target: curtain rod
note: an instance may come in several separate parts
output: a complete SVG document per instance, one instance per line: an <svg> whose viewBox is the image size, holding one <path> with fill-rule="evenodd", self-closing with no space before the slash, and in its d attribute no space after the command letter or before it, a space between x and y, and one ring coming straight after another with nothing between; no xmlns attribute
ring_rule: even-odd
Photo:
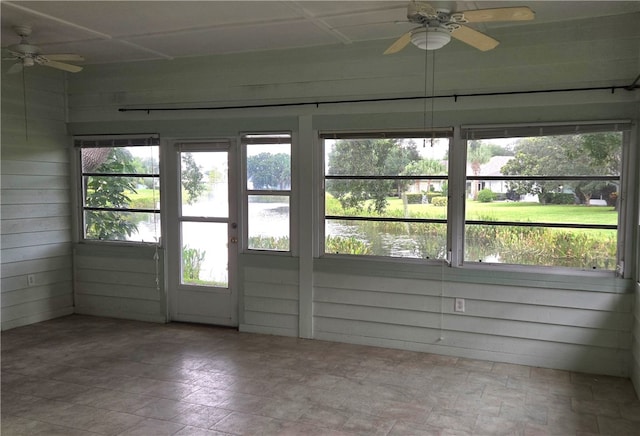
<svg viewBox="0 0 640 436"><path fill-rule="evenodd" d="M118 112L145 112L149 113L152 111L202 111L267 108L283 107L304 106L314 105L318 107L322 105L366 103L415 100L424 99L438 99L453 98L456 103L459 98L468 97L502 96L515 95L568 92L580 92L610 90L612 94L617 90L622 89L632 91L640 88L637 84L638 78L631 85L572 88L537 90L490 92L468 93L428 96L417 96L397 97L358 99L331 100L325 101L309 101L282 103L260 104L221 106L193 107L173 107L119 108Z"/></svg>

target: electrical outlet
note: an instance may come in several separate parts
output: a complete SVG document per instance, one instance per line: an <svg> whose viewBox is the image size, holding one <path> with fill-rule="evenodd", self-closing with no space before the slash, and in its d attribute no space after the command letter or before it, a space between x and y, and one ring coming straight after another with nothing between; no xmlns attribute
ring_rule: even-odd
<svg viewBox="0 0 640 436"><path fill-rule="evenodd" d="M455 298L455 302L454 309L455 312L465 312L465 300L461 298Z"/></svg>
<svg viewBox="0 0 640 436"><path fill-rule="evenodd" d="M31 274L27 275L27 282L28 286L32 286L35 285L35 276L34 274Z"/></svg>

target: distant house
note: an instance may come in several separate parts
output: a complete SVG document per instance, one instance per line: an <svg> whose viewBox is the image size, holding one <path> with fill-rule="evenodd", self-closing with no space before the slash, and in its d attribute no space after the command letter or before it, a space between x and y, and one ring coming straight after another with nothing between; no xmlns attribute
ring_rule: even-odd
<svg viewBox="0 0 640 436"><path fill-rule="evenodd" d="M503 180L472 180L467 182L466 190L468 198L473 199L481 189L490 189L493 193L506 194L509 189L507 181ZM477 176L483 176L492 177L505 175L500 171L514 156L493 156L488 162L480 166L480 170ZM526 194L520 196L519 201L530 202L539 202L538 195ZM468 163L467 168L467 175L474 175L472 167Z"/></svg>
<svg viewBox="0 0 640 436"><path fill-rule="evenodd" d="M478 191L485 189L489 189L495 193L501 193L505 194L508 190L507 182L502 180L474 180L470 181L467 181L467 193L472 199ZM477 176L501 176L503 175L501 171L502 167L514 157L512 156L493 156L487 163L480 165L480 170ZM467 164L467 174L476 176L470 164Z"/></svg>
<svg viewBox="0 0 640 436"><path fill-rule="evenodd" d="M434 191L437 192L441 192L443 189L443 184L446 183L442 180L414 180L407 188L407 193L421 193ZM443 159L440 163L445 167L443 168L448 168L448 161Z"/></svg>

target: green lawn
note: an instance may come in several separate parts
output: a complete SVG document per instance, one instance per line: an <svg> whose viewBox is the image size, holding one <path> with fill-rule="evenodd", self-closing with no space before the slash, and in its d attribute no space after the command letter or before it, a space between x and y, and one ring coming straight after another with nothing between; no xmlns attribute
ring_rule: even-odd
<svg viewBox="0 0 640 436"><path fill-rule="evenodd" d="M618 213L613 207L601 206L567 205L542 205L537 203L515 202L501 202L481 203L476 201L466 200L466 218L470 220L486 220L528 222L571 223L617 225ZM409 216L424 218L446 218L446 208L420 204L409 204L408 208ZM404 207L402 199L389 196L387 209L384 216L395 217L404 217ZM353 211L345 213L335 199L327 195L327 214L337 214L355 215ZM359 215L370 215L365 212Z"/></svg>
<svg viewBox="0 0 640 436"><path fill-rule="evenodd" d="M160 200L159 196L159 192L151 189L138 188L135 193L128 191L124 193L130 200L130 208L149 208L153 209Z"/></svg>
<svg viewBox="0 0 640 436"><path fill-rule="evenodd" d="M508 221L560 222L565 223L600 224L617 225L618 213L613 207L603 206L568 205L541 205L537 203L511 202L507 203L503 202L482 203L475 201L467 201L466 205L467 209L466 219L492 219Z"/></svg>

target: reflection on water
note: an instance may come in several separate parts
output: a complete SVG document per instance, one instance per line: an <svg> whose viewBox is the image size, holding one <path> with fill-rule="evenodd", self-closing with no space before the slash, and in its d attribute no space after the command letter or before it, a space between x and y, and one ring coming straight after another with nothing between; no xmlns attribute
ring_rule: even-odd
<svg viewBox="0 0 640 436"><path fill-rule="evenodd" d="M503 228L490 232L494 226L481 229L475 237L465 234L465 261L478 262L560 266L594 269L615 269L615 254L616 238L614 230L607 238L597 238L596 230L592 236L585 230L574 232L563 230L519 229L516 237L509 237L515 230ZM326 236L350 239L370 247L368 255L431 259L444 259L446 255L446 224L440 224L331 220L326 220ZM200 229L183 233L183 244L207 252L202 264L202 280L227 281L227 244L226 223L216 231ZM289 203L251 202L248 210L250 236L269 238L288 238L290 212ZM155 228L160 226L159 218L157 224L152 217L147 221L139 222L137 235L132 235L131 240L141 240L147 242L155 242ZM221 209L214 197L208 197L193 205L193 211ZM509 231L508 236L493 234L499 230L505 232ZM468 233L479 229L466 229ZM344 247L351 247L355 244L348 244Z"/></svg>
<svg viewBox="0 0 640 436"><path fill-rule="evenodd" d="M248 204L248 229L249 237L261 236L264 237L284 237L289 236L289 218L290 208L288 203L273 203L253 202Z"/></svg>
<svg viewBox="0 0 640 436"><path fill-rule="evenodd" d="M385 256L409 258L436 259L442 259L446 257L446 225L427 223L408 223L337 220L326 220L326 236L331 237L354 238L371 247L369 254L377 256Z"/></svg>

